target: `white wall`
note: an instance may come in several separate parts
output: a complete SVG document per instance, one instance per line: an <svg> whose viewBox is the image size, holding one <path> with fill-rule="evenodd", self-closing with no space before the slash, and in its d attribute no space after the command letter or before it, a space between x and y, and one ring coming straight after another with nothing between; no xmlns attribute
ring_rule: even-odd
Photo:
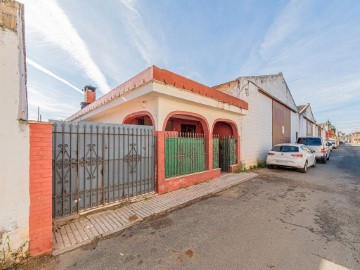
<svg viewBox="0 0 360 270"><path fill-rule="evenodd" d="M2 103L0 107L1 122L0 135L1 146L0 161L0 249L1 253L4 246L6 252L5 256L8 256L7 244L9 243L12 251L16 251L20 246L24 245L26 251L26 245L29 238L29 207L30 203L29 198L29 129L27 123L18 119L26 117L26 109L24 112L24 104L26 104L26 94L24 97L25 81L25 71L24 66L21 22L19 15L15 12L15 17L19 28L10 30L5 27L0 27L0 76ZM0 13L3 6L0 5Z"/></svg>
<svg viewBox="0 0 360 270"><path fill-rule="evenodd" d="M300 123L299 122L299 114L292 111L291 112L291 143L296 143L296 134L297 132L299 137L300 136L299 127Z"/></svg>
<svg viewBox="0 0 360 270"><path fill-rule="evenodd" d="M318 131L318 129L316 125L314 123L313 125L313 132L314 136L319 136Z"/></svg>
<svg viewBox="0 0 360 270"><path fill-rule="evenodd" d="M299 117L299 137L307 136L307 120L303 117L304 116L300 114Z"/></svg>
<svg viewBox="0 0 360 270"><path fill-rule="evenodd" d="M237 113L227 111L216 108L203 105L199 105L198 103L192 102L179 102L179 100L173 97L167 96L160 96L158 100L158 121L161 129L163 127L167 116L172 112L177 111L191 112L196 113L204 117L208 124L210 132L212 132L212 128L216 120L220 118L230 120L234 122L238 125L238 129L239 129L239 121L243 116ZM166 87L171 87L170 85Z"/></svg>
<svg viewBox="0 0 360 270"><path fill-rule="evenodd" d="M79 121L80 119L84 121L93 121L98 122L118 124L122 124L125 118L129 115L136 112L145 111L150 113L154 118L156 131L158 125L156 116L157 114L157 100L150 93L139 98L136 98L129 101L125 101L122 103L109 109L103 108L99 108L99 110L93 112L93 114L86 114L79 118L74 121ZM147 88L152 86L149 83L148 85L141 87Z"/></svg>
<svg viewBox="0 0 360 270"><path fill-rule="evenodd" d="M265 91L270 95L282 103L286 105L296 111L297 109L295 102L289 89L286 83L282 73L278 73L278 74L258 76L240 77L241 81L244 87L249 81L254 83ZM249 83L249 85L251 84L253 83Z"/></svg>
<svg viewBox="0 0 360 270"><path fill-rule="evenodd" d="M241 141L240 150L240 154L241 162L247 167L257 164L259 160L265 160L267 153L272 147L272 99L259 92L257 87L249 83L247 90L245 91L245 87L246 81L241 81L239 85L235 85L223 91L226 93L244 100L249 104L248 114L238 120L238 125L239 125Z"/></svg>
<svg viewBox="0 0 360 270"><path fill-rule="evenodd" d="M123 100L128 100L109 109L103 106L91 114L84 114L79 120L94 121L106 123L121 124L127 115L141 111L146 111L151 113L155 122L155 130L162 130L165 120L169 113L176 111L194 112L205 117L209 125L210 131L215 120L219 118L225 118L233 121L238 124L239 120L242 116L239 112L234 112L226 110L221 106L220 107L205 105L204 100L209 98L194 94L192 94L192 101L186 100L179 97L161 94L162 93L170 93L174 94L177 90L184 96L184 92L178 90L176 87L156 82L152 82L142 86L136 90L147 94L138 96L131 100L128 96ZM219 104L215 100L213 104ZM151 87L155 91L150 91Z"/></svg>

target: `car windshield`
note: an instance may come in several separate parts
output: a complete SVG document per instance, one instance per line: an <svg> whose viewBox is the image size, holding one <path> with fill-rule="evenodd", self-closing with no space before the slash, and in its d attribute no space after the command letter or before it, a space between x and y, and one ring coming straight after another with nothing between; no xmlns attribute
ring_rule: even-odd
<svg viewBox="0 0 360 270"><path fill-rule="evenodd" d="M299 148L295 146L283 145L277 145L273 147L271 151L278 152L299 152Z"/></svg>
<svg viewBox="0 0 360 270"><path fill-rule="evenodd" d="M307 138L299 138L297 142L300 144L302 144L312 146L317 146L321 145L321 139L319 138L305 137Z"/></svg>

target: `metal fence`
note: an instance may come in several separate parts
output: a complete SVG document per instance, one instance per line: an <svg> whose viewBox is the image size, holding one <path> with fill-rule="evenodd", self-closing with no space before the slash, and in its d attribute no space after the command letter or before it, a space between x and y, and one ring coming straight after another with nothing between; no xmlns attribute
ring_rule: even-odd
<svg viewBox="0 0 360 270"><path fill-rule="evenodd" d="M230 165L236 164L237 160L236 153L236 146L237 142L232 136L220 137L218 135L214 135L213 138L213 168L221 168L221 170L226 172L230 172Z"/></svg>
<svg viewBox="0 0 360 270"><path fill-rule="evenodd" d="M220 168L219 159L219 136L215 135L213 137L213 146L212 144L213 150L212 152L213 156L213 168Z"/></svg>
<svg viewBox="0 0 360 270"><path fill-rule="evenodd" d="M167 132L165 134L165 172L166 178L198 172L206 170L206 160L205 141L204 134L168 132Z"/></svg>
<svg viewBox="0 0 360 270"><path fill-rule="evenodd" d="M145 126L105 124L90 122L67 122L55 121L53 127L53 217L59 217L94 208L134 196L154 191L155 181L155 140L153 127Z"/></svg>

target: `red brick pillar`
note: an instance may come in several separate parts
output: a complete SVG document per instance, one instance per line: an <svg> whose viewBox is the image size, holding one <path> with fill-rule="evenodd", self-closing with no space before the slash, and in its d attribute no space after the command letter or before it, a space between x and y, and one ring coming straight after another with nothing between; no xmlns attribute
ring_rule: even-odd
<svg viewBox="0 0 360 270"><path fill-rule="evenodd" d="M50 123L32 122L29 124L30 130L30 204L29 227L29 236L30 256L36 256L52 252L52 126Z"/></svg>
<svg viewBox="0 0 360 270"><path fill-rule="evenodd" d="M165 187L165 140L165 136L164 138L165 132L163 131L158 131L156 132L157 136L157 177L156 181L157 187L156 189L158 194L162 194L166 192Z"/></svg>

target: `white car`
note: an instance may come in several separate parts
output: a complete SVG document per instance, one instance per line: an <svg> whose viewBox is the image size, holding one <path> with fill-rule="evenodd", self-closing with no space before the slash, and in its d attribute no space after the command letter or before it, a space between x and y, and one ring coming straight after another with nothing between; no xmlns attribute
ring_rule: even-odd
<svg viewBox="0 0 360 270"><path fill-rule="evenodd" d="M269 168L276 166L293 168L300 169L301 172L306 173L309 167L313 166L314 168L316 165L316 159L314 151L309 149L308 147L302 144L292 144L288 143L286 144L281 144L275 145L267 155L266 163Z"/></svg>
<svg viewBox="0 0 360 270"><path fill-rule="evenodd" d="M331 149L336 149L337 147L337 145L336 140L332 139L328 139L328 141L331 145Z"/></svg>
<svg viewBox="0 0 360 270"><path fill-rule="evenodd" d="M297 143L306 145L309 149L314 151L317 160L318 160L325 164L330 157L330 150L329 146L322 137L311 137L307 136L309 137L300 137L297 139Z"/></svg>

